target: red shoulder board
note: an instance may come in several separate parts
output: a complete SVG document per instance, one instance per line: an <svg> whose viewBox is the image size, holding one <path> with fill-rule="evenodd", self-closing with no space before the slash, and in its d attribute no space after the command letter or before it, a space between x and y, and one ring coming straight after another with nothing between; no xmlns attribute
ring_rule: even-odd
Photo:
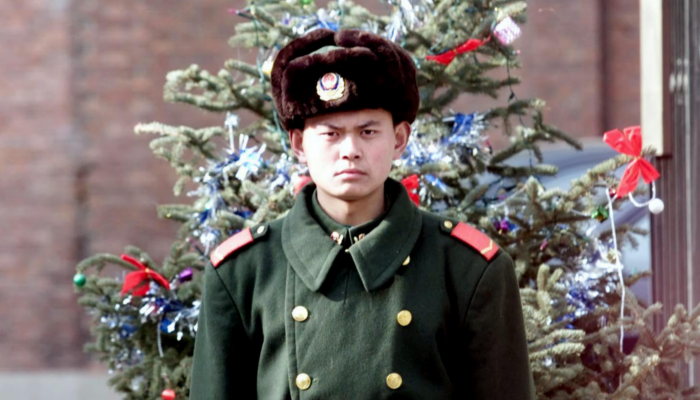
<svg viewBox="0 0 700 400"><path fill-rule="evenodd" d="M451 235L469 245L478 251L488 262L492 259L498 251L499 247L493 240L483 233L475 228L463 222L459 222L451 232Z"/></svg>
<svg viewBox="0 0 700 400"><path fill-rule="evenodd" d="M254 241L250 228L245 228L227 239L223 242L211 253L210 258L212 264L215 268L219 266L222 261L235 251L251 243Z"/></svg>

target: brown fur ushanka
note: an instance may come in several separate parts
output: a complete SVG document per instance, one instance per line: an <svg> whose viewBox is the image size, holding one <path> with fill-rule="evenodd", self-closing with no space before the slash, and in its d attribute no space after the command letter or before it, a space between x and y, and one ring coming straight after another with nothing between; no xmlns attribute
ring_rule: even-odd
<svg viewBox="0 0 700 400"><path fill-rule="evenodd" d="M416 67L409 54L398 45L373 33L354 29L335 32L328 29L317 29L293 40L281 49L275 58L271 75L273 97L283 129L302 129L306 118L332 112L380 108L392 113L394 123L405 121L412 123L415 119L420 101L416 78ZM316 91L317 82L325 73L338 73L345 81L346 89L341 99L323 101Z"/></svg>

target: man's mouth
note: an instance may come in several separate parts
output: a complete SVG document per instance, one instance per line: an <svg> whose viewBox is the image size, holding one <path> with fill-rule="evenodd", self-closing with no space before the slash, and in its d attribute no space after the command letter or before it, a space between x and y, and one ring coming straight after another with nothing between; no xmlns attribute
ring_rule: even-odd
<svg viewBox="0 0 700 400"><path fill-rule="evenodd" d="M365 175L367 174L363 171L359 169L353 168L349 168L351 169L345 169L335 174L338 175Z"/></svg>

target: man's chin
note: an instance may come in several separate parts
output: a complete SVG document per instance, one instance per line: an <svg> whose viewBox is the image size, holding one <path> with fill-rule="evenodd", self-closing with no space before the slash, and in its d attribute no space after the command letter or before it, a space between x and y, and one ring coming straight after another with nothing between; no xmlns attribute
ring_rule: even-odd
<svg viewBox="0 0 700 400"><path fill-rule="evenodd" d="M355 201L363 198L371 194L372 188L365 183L353 182L351 183L346 182L339 184L335 183L328 187L324 190L331 196L344 201Z"/></svg>
<svg viewBox="0 0 700 400"><path fill-rule="evenodd" d="M348 190L337 190L329 193L330 195L338 199L349 202L356 201L366 197L369 194L368 191Z"/></svg>

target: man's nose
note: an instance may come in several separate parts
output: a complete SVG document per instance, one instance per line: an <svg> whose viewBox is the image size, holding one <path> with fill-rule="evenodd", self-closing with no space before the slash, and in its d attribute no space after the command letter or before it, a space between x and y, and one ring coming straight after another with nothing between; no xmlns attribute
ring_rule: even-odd
<svg viewBox="0 0 700 400"><path fill-rule="evenodd" d="M361 157L361 153L358 142L359 138L352 134L346 134L341 143L340 156L341 154L342 159L351 159L349 160L358 159Z"/></svg>

